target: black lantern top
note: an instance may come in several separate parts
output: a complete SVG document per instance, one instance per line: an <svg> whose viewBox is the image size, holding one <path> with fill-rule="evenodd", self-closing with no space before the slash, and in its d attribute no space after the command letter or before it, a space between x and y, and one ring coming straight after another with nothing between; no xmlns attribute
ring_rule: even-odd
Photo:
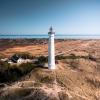
<svg viewBox="0 0 100 100"><path fill-rule="evenodd" d="M53 32L53 30L52 25L49 30L48 34L55 34L55 32Z"/></svg>

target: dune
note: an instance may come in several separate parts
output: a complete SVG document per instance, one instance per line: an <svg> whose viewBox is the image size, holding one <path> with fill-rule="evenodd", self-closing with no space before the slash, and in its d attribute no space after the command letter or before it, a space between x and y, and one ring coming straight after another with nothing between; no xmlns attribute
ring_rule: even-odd
<svg viewBox="0 0 100 100"><path fill-rule="evenodd" d="M28 73L21 77L16 81L12 82L2 83L6 85L4 85L0 87L0 100L49 100L99 100L100 98L100 48L99 43L100 45L100 40L56 40L55 44L56 48L56 63L57 69L53 71L48 70L48 69L43 66L39 68L39 65L33 69ZM0 41L0 55L7 57L11 56L17 52L27 52L34 56L38 57L41 56L47 56L48 54L48 42L49 41L41 39L43 40L38 40L32 41L34 40L24 40L23 45L21 44L23 40L17 40L20 42L15 42L15 44L11 44L7 45L4 43L3 45ZM12 41L9 43L14 43L12 42L16 40L6 40L7 41ZM44 62L45 65L48 62ZM4 41L6 41L5 40L1 40Z"/></svg>

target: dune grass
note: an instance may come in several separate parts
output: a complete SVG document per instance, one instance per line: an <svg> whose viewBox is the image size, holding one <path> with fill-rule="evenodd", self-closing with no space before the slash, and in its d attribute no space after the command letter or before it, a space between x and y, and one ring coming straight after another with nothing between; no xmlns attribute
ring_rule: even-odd
<svg viewBox="0 0 100 100"><path fill-rule="evenodd" d="M76 56L75 54L71 54L67 56L63 55L60 55L56 56L56 60L60 60L69 59L81 59L81 58L89 60L96 61L96 57L95 59L90 53L88 56Z"/></svg>
<svg viewBox="0 0 100 100"><path fill-rule="evenodd" d="M98 89L100 88L100 80L98 80L94 78L93 79L91 78L86 78L87 82L93 86Z"/></svg>
<svg viewBox="0 0 100 100"><path fill-rule="evenodd" d="M50 71L49 71L42 69L37 69L34 73L33 71L33 76L34 76L36 80L34 81L41 83L45 83L52 84L54 82L55 78L54 74Z"/></svg>
<svg viewBox="0 0 100 100"><path fill-rule="evenodd" d="M25 52L21 53L17 53L15 54L25 59L35 59L33 58L37 59L37 61L33 63L25 63L18 65L11 65L6 62L0 61L0 82L16 81L16 80L25 75L26 75L32 71L32 70L37 69L36 73L35 71L35 76L40 83L53 83L55 79L55 77L54 73L50 72L44 72L39 69L39 68L43 68L45 63L49 62L48 61L48 57L42 56L36 58L36 57L31 56L31 54ZM75 60L83 58L86 59L90 59L90 57L92 60L92 57L89 56L91 55L87 56L77 56L73 54L72 54L68 56L60 55L61 56L56 56L56 61L59 60L69 60L69 63L70 67L74 69L78 68L78 62ZM63 82L63 80L65 76L64 77L63 73L61 73L62 76L60 77L59 75L58 78L59 78L58 81L59 82ZM62 81L59 81L59 79L62 80ZM62 84L64 83L60 83Z"/></svg>

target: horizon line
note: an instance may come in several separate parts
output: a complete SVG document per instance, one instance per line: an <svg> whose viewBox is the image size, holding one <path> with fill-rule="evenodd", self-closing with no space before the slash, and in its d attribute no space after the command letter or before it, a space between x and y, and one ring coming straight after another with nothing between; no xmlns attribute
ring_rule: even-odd
<svg viewBox="0 0 100 100"><path fill-rule="evenodd" d="M0 34L0 36L48 36L48 34ZM55 34L55 36L100 36L100 34Z"/></svg>

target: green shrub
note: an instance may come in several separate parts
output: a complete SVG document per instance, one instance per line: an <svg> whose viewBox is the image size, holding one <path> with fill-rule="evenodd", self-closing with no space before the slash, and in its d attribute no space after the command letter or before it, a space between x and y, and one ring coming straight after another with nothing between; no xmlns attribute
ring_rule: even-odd
<svg viewBox="0 0 100 100"><path fill-rule="evenodd" d="M53 83L55 79L52 75L49 75L42 77L40 81L40 82L45 83Z"/></svg>
<svg viewBox="0 0 100 100"><path fill-rule="evenodd" d="M48 62L48 57L43 56L39 56L41 57L38 57L36 62L34 63L38 66L41 67L45 66L43 65Z"/></svg>
<svg viewBox="0 0 100 100"><path fill-rule="evenodd" d="M82 57L78 56L73 55L75 54L70 54L69 56L60 55L56 56L56 60L60 60L67 59L77 59Z"/></svg>
<svg viewBox="0 0 100 100"><path fill-rule="evenodd" d="M21 72L23 75L29 73L32 69L36 68L36 65L31 63L24 63L22 64L17 67Z"/></svg>
<svg viewBox="0 0 100 100"><path fill-rule="evenodd" d="M0 71L3 71L9 69L10 65L8 62L6 62L0 61Z"/></svg>
<svg viewBox="0 0 100 100"><path fill-rule="evenodd" d="M18 66L16 65L11 65L6 62L4 62L0 61L0 82L5 82L12 81L16 81L16 80L24 75L25 75L31 71L35 68L36 68L36 65L31 63L24 63Z"/></svg>
<svg viewBox="0 0 100 100"><path fill-rule="evenodd" d="M95 59L92 55L89 54L88 56L76 56L75 54L71 54L68 56L60 55L56 56L56 60L71 59L74 59L72 60L77 59L81 59L81 58L90 60L95 61L96 61L96 57Z"/></svg>
<svg viewBox="0 0 100 100"><path fill-rule="evenodd" d="M41 63L49 62L48 61L48 57L43 56L39 56L41 57L38 57L38 61Z"/></svg>
<svg viewBox="0 0 100 100"><path fill-rule="evenodd" d="M60 55L55 57L57 61L58 60L66 59L66 56Z"/></svg>

